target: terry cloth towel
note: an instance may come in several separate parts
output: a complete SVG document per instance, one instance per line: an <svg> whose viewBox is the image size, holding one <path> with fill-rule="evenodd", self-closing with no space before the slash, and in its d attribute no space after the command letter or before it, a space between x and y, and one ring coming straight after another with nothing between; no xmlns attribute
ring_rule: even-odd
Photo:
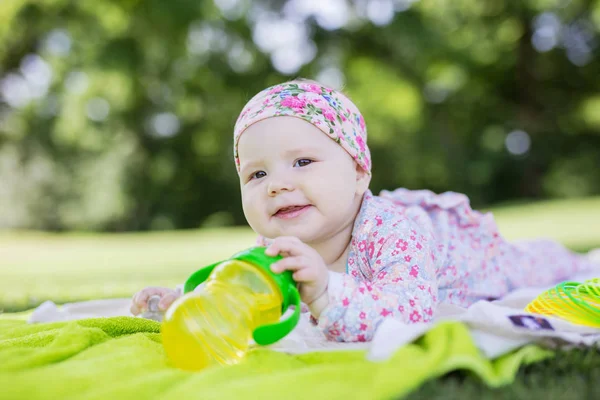
<svg viewBox="0 0 600 400"><path fill-rule="evenodd" d="M495 387L512 382L520 365L536 362L552 356L552 352L533 345L527 345L494 360L487 359L475 346L467 328L463 323L450 321L436 325L419 339L401 348L385 361L373 362L366 359L366 350L319 352L291 355L267 349L253 350L242 363L233 366L209 368L200 372L182 371L170 366L160 341L159 322L131 317L114 317L50 323L30 324L22 320L12 320L5 317L0 322L0 397L13 400L72 399L84 400L101 399L126 399L130 398L176 400L191 398L214 399L238 399L244 396L263 399L386 399L405 395L428 379L459 369L470 371L490 386Z"/></svg>

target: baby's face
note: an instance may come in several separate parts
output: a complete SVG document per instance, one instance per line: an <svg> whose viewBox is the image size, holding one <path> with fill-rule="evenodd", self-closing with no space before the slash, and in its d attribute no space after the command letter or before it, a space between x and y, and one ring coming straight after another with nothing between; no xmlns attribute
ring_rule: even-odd
<svg viewBox="0 0 600 400"><path fill-rule="evenodd" d="M243 208L248 223L258 234L271 239L281 236L295 236L307 243L318 243L332 237L353 223L364 192L368 188L369 177L340 146L311 124L296 117L282 116L267 119L254 124L243 133L239 141L238 148L240 163L240 180Z"/></svg>

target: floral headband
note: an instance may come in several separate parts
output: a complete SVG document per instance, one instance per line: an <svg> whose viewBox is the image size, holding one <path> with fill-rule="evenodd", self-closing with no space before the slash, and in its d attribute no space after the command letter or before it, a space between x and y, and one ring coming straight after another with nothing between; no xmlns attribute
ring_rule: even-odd
<svg viewBox="0 0 600 400"><path fill-rule="evenodd" d="M370 152L366 144L367 132L364 119L357 107L346 96L339 92L311 81L290 81L266 89L257 94L246 104L235 125L234 132L234 155L237 172L241 171L238 150L238 142L243 132L250 126L255 123L268 118L280 116L292 116L301 118L319 129L342 147L370 175L371 165Z"/></svg>

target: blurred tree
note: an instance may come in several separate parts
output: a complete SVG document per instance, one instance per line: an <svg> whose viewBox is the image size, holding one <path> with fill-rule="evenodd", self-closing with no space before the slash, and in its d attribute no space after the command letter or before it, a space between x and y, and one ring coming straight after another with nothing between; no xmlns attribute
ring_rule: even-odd
<svg viewBox="0 0 600 400"><path fill-rule="evenodd" d="M186 228L243 223L237 178L231 156L231 132L239 110L252 95L266 86L297 76L314 78L346 91L365 114L374 161L373 191L398 186L460 191L469 195L475 206L516 199L593 195L600 193L600 64L597 53L600 13L600 0L456 0L451 2L439 0L303 0L127 1L4 0L0 9L0 227L123 231L132 230Z"/></svg>

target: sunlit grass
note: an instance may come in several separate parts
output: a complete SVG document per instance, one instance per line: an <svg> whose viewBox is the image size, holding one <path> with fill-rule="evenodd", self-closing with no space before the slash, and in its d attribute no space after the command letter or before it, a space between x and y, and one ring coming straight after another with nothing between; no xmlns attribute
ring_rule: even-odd
<svg viewBox="0 0 600 400"><path fill-rule="evenodd" d="M554 239L577 251L586 251L592 248L600 246L600 196L591 198L547 201L512 206L498 207L492 209L502 235L510 240L543 237Z"/></svg>
<svg viewBox="0 0 600 400"><path fill-rule="evenodd" d="M161 232L157 233L113 234L53 234L33 232L7 233L0 235L0 258L2 266L0 274L0 307L6 311L27 308L49 299L58 303L91 298L128 297L144 286L157 285L171 287L184 282L188 275L202 266L228 256L254 243L254 235L249 229L232 228L216 230Z"/></svg>
<svg viewBox="0 0 600 400"><path fill-rule="evenodd" d="M151 285L172 287L185 281L188 275L202 266L226 257L254 244L255 236L249 228L228 228L211 230L121 234L54 234L34 232L0 232L0 309L11 311L27 309L49 299L58 303L95 298L128 297L141 288ZM509 239L535 238L541 236L553 238L578 251L584 251L600 245L600 198L544 202L527 205L500 207L493 210L502 234Z"/></svg>

